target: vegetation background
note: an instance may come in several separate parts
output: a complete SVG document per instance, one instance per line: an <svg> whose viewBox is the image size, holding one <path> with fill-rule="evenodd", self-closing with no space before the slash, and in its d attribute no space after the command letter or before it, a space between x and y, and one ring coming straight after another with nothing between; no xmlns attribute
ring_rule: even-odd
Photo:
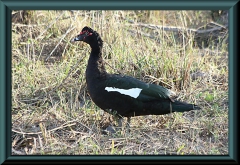
<svg viewBox="0 0 240 165"><path fill-rule="evenodd" d="M223 155L228 154L228 11L94 11L21 11L12 12L12 155L19 155L107 155L147 155L152 154L169 155ZM81 30L86 25L98 31L104 41L103 53L107 70L111 73L121 73L132 76L144 81L162 85L176 92L179 100L194 103L200 106L203 110L157 116L151 115L132 118L130 132L120 131L115 134L109 134L103 131L108 125L116 122L111 116L100 109L92 102L86 90L85 71L90 51L90 47L84 43L70 43L71 39L78 34Z"/></svg>

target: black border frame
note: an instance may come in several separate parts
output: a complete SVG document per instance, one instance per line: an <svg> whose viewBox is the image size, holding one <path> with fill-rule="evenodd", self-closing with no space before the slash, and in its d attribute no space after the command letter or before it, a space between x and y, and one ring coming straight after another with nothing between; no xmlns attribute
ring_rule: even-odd
<svg viewBox="0 0 240 165"><path fill-rule="evenodd" d="M65 164L71 161L97 161L104 160L115 161L130 160L142 163L153 161L162 161L162 163L184 161L185 164L192 163L212 162L220 164L230 163L234 164L238 162L237 152L238 150L238 138L237 133L238 129L237 118L238 114L237 109L237 59L238 23L237 15L238 5L238 0L175 0L150 0L146 1L140 0L92 0L84 1L70 0L66 1L62 0L36 0L32 1L26 0L0 0L0 147L0 163L16 163L22 161L26 162L23 164L32 163L39 163L42 161L53 161L59 164ZM146 10L229 10L229 155L217 156L106 156L36 156L17 156L11 155L11 73L11 11L14 10L84 10L88 9L95 10Z"/></svg>

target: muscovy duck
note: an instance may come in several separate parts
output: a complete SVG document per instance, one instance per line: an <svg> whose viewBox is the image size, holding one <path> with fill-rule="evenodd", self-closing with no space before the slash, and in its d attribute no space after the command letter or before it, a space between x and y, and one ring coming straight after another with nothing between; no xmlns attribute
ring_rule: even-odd
<svg viewBox="0 0 240 165"><path fill-rule="evenodd" d="M87 89L93 102L99 107L105 111L119 118L119 126L122 126L122 117L128 117L128 122L130 122L130 117L146 115L162 115L174 112L181 112L201 109L197 105L191 104L171 99L171 95L175 93L162 86L143 82L139 80L132 77L126 76L119 74L110 74L106 72L103 61L102 54L103 41L98 33L89 27L85 26L82 30L72 41L82 41L90 45L91 51L86 71L86 75Z"/></svg>

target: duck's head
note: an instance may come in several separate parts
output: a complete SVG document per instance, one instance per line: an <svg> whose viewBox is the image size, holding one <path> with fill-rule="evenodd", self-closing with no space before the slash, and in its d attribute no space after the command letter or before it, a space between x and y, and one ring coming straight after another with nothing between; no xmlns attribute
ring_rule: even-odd
<svg viewBox="0 0 240 165"><path fill-rule="evenodd" d="M87 43L91 45L93 43L97 41L99 44L99 40L101 43L102 41L98 33L91 28L87 26L85 26L81 31L79 35L77 35L74 39L73 37L72 42L77 41L82 41Z"/></svg>

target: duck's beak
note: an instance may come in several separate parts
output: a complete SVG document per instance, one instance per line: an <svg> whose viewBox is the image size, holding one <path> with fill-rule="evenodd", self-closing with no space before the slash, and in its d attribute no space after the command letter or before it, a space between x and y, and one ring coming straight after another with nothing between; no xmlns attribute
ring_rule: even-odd
<svg viewBox="0 0 240 165"><path fill-rule="evenodd" d="M80 41L84 41L84 38L87 37L87 34L79 34L79 35L72 39L71 42Z"/></svg>

